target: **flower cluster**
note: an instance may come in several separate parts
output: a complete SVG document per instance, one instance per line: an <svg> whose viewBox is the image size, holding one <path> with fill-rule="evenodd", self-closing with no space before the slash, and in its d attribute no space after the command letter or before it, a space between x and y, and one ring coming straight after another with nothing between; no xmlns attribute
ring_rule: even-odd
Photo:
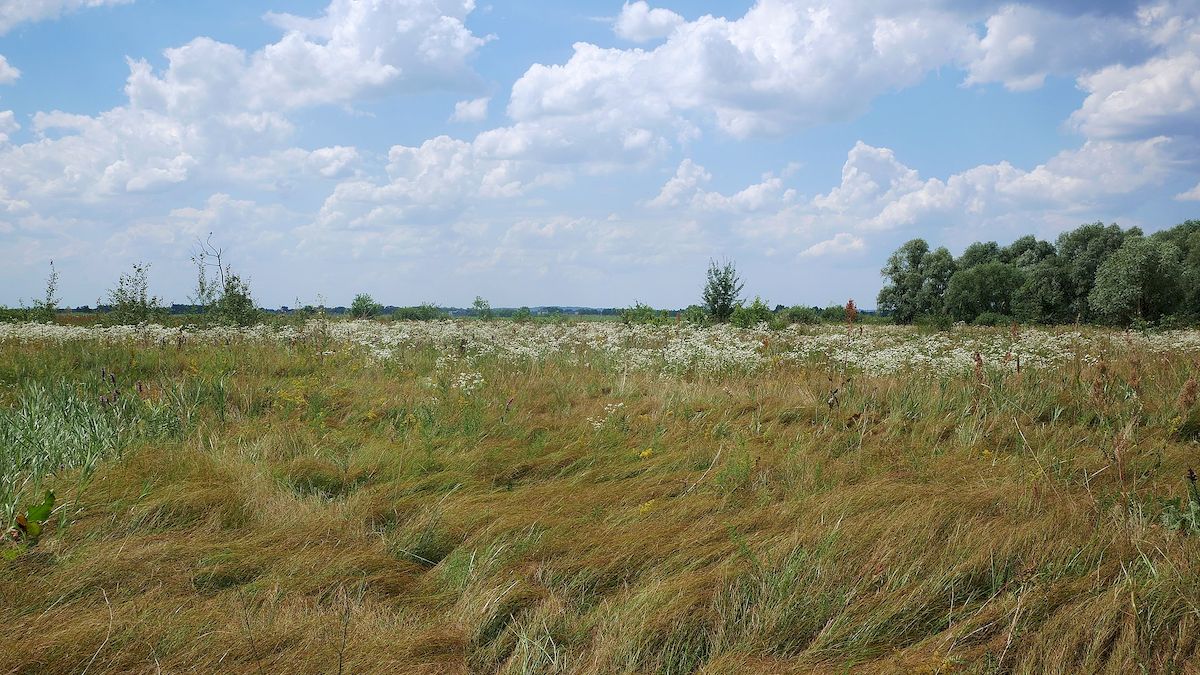
<svg viewBox="0 0 1200 675"><path fill-rule="evenodd" d="M314 320L304 325L275 328L263 325L248 327L170 328L156 325L92 327L29 323L0 325L0 344L85 342L155 346L191 344L239 344L249 342L273 342L291 345L312 344L327 352L353 350L374 361L385 361L415 350L431 349L437 353L437 370L456 370L455 364L475 364L485 358L508 363L525 364L557 359L586 368L622 371L656 371L668 376L686 373L752 372L785 364L819 364L871 374L906 372L946 376L974 370L978 353L985 370L1050 369L1075 359L1094 364L1101 354L1138 350L1154 353L1200 354L1200 330L1131 333L1092 328L1074 329L1034 328L1018 331L960 327L951 332L929 334L904 326L867 326L850 334L838 326L809 327L796 325L781 331L715 326L624 324L613 322L580 322L550 325L530 323L466 321L395 322ZM464 378L461 389L474 389Z"/></svg>
<svg viewBox="0 0 1200 675"><path fill-rule="evenodd" d="M484 379L481 373L475 372L459 372L454 378L451 383L451 387L460 391L464 394L469 394L483 387L484 383Z"/></svg>

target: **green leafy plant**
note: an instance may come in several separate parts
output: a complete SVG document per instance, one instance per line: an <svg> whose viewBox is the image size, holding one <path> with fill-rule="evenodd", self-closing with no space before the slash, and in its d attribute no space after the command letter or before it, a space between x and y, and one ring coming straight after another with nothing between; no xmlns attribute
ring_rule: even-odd
<svg viewBox="0 0 1200 675"><path fill-rule="evenodd" d="M42 534L46 523L52 515L56 499L52 490L46 490L41 502L27 508L25 513L16 515L14 527L9 531L9 538L19 545L3 551L3 557L13 559L24 550L37 544Z"/></svg>
<svg viewBox="0 0 1200 675"><path fill-rule="evenodd" d="M109 302L111 309L108 319L113 323L128 325L141 323L164 317L166 312L159 297L150 295L149 290L148 274L150 267L150 263L134 263L130 272L120 276L117 286L109 291Z"/></svg>
<svg viewBox="0 0 1200 675"><path fill-rule="evenodd" d="M743 288L743 284L732 262L727 261L720 267L715 261L711 261L707 272L706 283L702 293L703 304L716 322L728 322L736 309L741 303L739 296Z"/></svg>
<svg viewBox="0 0 1200 675"><path fill-rule="evenodd" d="M760 324L772 324L775 316L769 306L760 298L756 296L752 303L744 306L740 305L735 308L730 318L730 322L734 325L741 328L753 328Z"/></svg>
<svg viewBox="0 0 1200 675"><path fill-rule="evenodd" d="M652 306L636 301L632 307L623 309L620 314L622 322L628 324L648 324L661 323L665 322L664 313L655 310Z"/></svg>
<svg viewBox="0 0 1200 675"><path fill-rule="evenodd" d="M374 300L372 296L366 293L360 293L355 296L349 309L350 315L355 318L371 318L379 314L383 311L383 307Z"/></svg>
<svg viewBox="0 0 1200 675"><path fill-rule="evenodd" d="M1197 475L1194 469L1189 469L1187 475L1187 496L1186 501L1178 497L1171 500L1164 500L1160 518L1163 525L1169 529L1189 533L1200 533L1200 489L1197 485Z"/></svg>

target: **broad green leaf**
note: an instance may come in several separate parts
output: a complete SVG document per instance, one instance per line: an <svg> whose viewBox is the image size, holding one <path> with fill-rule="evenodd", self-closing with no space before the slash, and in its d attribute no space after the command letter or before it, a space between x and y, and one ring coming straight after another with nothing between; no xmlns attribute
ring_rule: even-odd
<svg viewBox="0 0 1200 675"><path fill-rule="evenodd" d="M29 508L27 512L27 518L31 527L35 523L39 524L45 522L51 515L55 501L55 495L51 490L47 490L45 494L44 501L40 504Z"/></svg>

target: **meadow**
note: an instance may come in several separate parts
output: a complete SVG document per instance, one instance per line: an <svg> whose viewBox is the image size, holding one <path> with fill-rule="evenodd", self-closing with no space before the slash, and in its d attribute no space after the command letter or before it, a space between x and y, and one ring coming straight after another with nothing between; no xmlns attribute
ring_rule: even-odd
<svg viewBox="0 0 1200 675"><path fill-rule="evenodd" d="M318 318L298 326L233 328L0 324L0 525L11 527L0 549L0 672L463 673L1200 672L1200 495L1192 469L1200 465L1200 331L1126 332L1095 328L970 328L931 332L903 326L792 326L783 330L582 322L576 323L331 321Z"/></svg>

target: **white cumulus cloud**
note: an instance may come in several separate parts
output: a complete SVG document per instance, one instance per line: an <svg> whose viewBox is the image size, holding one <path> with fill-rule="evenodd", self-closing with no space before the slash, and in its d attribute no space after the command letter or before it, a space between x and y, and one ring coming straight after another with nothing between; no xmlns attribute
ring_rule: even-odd
<svg viewBox="0 0 1200 675"><path fill-rule="evenodd" d="M11 134L16 132L21 128L19 123L16 120L13 111L9 110L5 111L0 111L0 145L7 143Z"/></svg>
<svg viewBox="0 0 1200 675"><path fill-rule="evenodd" d="M843 232L837 234L830 239L819 242L807 248L798 255L802 257L819 257L833 255L841 255L865 250L867 244L862 237L849 233Z"/></svg>
<svg viewBox="0 0 1200 675"><path fill-rule="evenodd" d="M9 64L4 56L0 54L0 85L11 84L17 81L20 77L21 71L15 67Z"/></svg>
<svg viewBox="0 0 1200 675"><path fill-rule="evenodd" d="M131 3L135 0L0 0L0 35L4 34L20 23L52 19L80 9Z"/></svg>
<svg viewBox="0 0 1200 675"><path fill-rule="evenodd" d="M1135 66L1110 66L1080 78L1080 86L1089 93L1080 108L1071 115L1071 122L1089 137L1110 138L1142 138L1159 135L1181 135L1200 136L1200 52L1188 51L1177 54L1156 58Z"/></svg>
<svg viewBox="0 0 1200 675"><path fill-rule="evenodd" d="M670 10L659 8L652 8L643 0L638 0L632 3L625 3L613 26L614 32L620 37L635 42L643 42L666 37L678 26L685 22L682 16Z"/></svg>
<svg viewBox="0 0 1200 675"><path fill-rule="evenodd" d="M454 112L450 119L456 122L478 122L486 120L490 101L490 97L484 97L468 100L458 101L455 105Z"/></svg>
<svg viewBox="0 0 1200 675"><path fill-rule="evenodd" d="M1190 190L1180 193L1174 197L1175 199L1181 201L1200 201L1200 183L1199 183Z"/></svg>

